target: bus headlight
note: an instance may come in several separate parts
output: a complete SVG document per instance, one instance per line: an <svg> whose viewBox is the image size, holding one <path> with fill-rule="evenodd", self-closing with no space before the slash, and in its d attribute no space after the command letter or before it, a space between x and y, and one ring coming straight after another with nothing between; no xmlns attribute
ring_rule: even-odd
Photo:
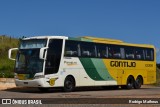
<svg viewBox="0 0 160 107"><path fill-rule="evenodd" d="M18 77L17 73L14 73L14 78L17 79L18 79Z"/></svg>
<svg viewBox="0 0 160 107"><path fill-rule="evenodd" d="M38 79L46 77L43 75L37 75L33 78L36 79Z"/></svg>

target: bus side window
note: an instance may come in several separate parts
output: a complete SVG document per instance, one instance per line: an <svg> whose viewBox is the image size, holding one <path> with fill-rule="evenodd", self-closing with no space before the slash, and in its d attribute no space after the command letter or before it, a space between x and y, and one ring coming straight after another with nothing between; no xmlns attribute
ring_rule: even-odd
<svg viewBox="0 0 160 107"><path fill-rule="evenodd" d="M86 50L81 51L83 52L82 55L85 56L90 56L91 55L89 51L88 50L84 51Z"/></svg>
<svg viewBox="0 0 160 107"><path fill-rule="evenodd" d="M108 47L105 45L97 45L97 54L98 52L97 57L102 58L108 58Z"/></svg>
<svg viewBox="0 0 160 107"><path fill-rule="evenodd" d="M125 52L124 47L122 48L121 46L120 51L122 60L123 59L125 59Z"/></svg>
<svg viewBox="0 0 160 107"><path fill-rule="evenodd" d="M146 49L145 52L145 56L146 60L153 60L153 50L151 49Z"/></svg>
<svg viewBox="0 0 160 107"><path fill-rule="evenodd" d="M132 47L125 47L125 58L128 59L135 59L134 48ZM137 55L137 57L138 57L138 56Z"/></svg>
<svg viewBox="0 0 160 107"><path fill-rule="evenodd" d="M116 46L114 46L113 49L113 58L115 58L120 59L121 57L120 47Z"/></svg>
<svg viewBox="0 0 160 107"><path fill-rule="evenodd" d="M144 54L144 50L141 48L136 48L135 51L135 56L137 60L144 60L145 58Z"/></svg>
<svg viewBox="0 0 160 107"><path fill-rule="evenodd" d="M108 56L109 58L113 58L113 51L111 47L108 47Z"/></svg>
<svg viewBox="0 0 160 107"><path fill-rule="evenodd" d="M151 59L153 62L154 58L154 51L155 50L151 49Z"/></svg>
<svg viewBox="0 0 160 107"><path fill-rule="evenodd" d="M94 43L86 42L81 42L81 47L80 45L81 49L81 56L84 57L96 57L96 50L95 52L96 48Z"/></svg>
<svg viewBox="0 0 160 107"><path fill-rule="evenodd" d="M119 46L114 45L110 45L108 48L108 57L110 58L121 59L122 57L121 52L122 54L121 49Z"/></svg>
<svg viewBox="0 0 160 107"><path fill-rule="evenodd" d="M77 57L78 55L78 43L75 41L66 40L65 50L64 55L64 56L73 57Z"/></svg>

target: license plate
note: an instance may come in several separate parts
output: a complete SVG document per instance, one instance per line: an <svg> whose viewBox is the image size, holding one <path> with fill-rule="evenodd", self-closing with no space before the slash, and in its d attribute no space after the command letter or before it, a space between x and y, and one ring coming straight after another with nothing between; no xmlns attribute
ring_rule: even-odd
<svg viewBox="0 0 160 107"><path fill-rule="evenodd" d="M26 79L26 75L24 74L18 74L18 79L21 80L25 80Z"/></svg>

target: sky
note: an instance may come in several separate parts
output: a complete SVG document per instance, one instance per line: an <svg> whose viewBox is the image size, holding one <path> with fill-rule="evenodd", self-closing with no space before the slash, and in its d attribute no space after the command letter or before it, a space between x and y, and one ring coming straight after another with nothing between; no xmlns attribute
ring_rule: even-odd
<svg viewBox="0 0 160 107"><path fill-rule="evenodd" d="M98 37L115 39L119 39L125 42L143 44L153 44L157 49L157 62L160 63L160 0L0 0L0 35L7 35L15 37L20 37L24 36L29 37L29 36L50 35L62 35L71 37L86 36L93 36Z"/></svg>

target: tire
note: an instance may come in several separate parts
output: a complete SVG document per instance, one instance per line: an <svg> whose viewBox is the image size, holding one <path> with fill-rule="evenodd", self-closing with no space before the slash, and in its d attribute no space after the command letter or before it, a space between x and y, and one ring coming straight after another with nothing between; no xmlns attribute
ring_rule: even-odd
<svg viewBox="0 0 160 107"><path fill-rule="evenodd" d="M64 92L70 92L74 91L75 87L75 81L73 77L67 77L64 82L64 87L63 88Z"/></svg>
<svg viewBox="0 0 160 107"><path fill-rule="evenodd" d="M134 78L131 76L129 76L127 80L127 84L126 85L127 89L132 89L134 86Z"/></svg>
<svg viewBox="0 0 160 107"><path fill-rule="evenodd" d="M139 75L134 83L134 88L136 89L140 89L142 84L143 84L143 81L141 77Z"/></svg>
<svg viewBox="0 0 160 107"><path fill-rule="evenodd" d="M127 81L126 85L122 85L121 88L124 89L132 89L134 86L134 78L131 76L129 76L127 80Z"/></svg>

